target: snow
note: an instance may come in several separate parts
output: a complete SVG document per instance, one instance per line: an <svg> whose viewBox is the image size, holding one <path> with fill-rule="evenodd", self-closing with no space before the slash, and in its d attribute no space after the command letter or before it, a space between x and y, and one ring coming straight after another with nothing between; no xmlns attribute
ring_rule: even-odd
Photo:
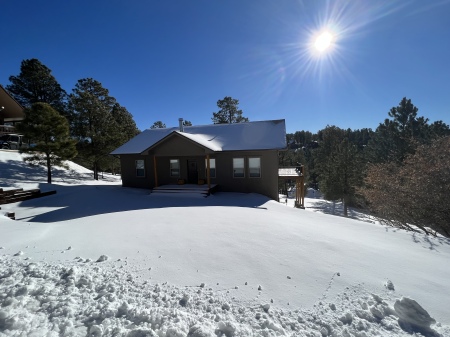
<svg viewBox="0 0 450 337"><path fill-rule="evenodd" d="M0 151L0 187L19 187L57 190L56 194L19 203L0 205L0 336L197 336L409 336L413 333L429 336L450 336L450 270L448 266L450 255L450 240L440 237L434 238L385 227L362 213L351 210L351 219L342 217L342 204L325 202L317 192L308 191L304 210L293 208L293 198L281 198L279 203L256 194L217 193L207 198L192 194L179 196L150 194L148 190L122 188L118 176L106 175L98 182L92 180L92 173L72 163L69 170L56 169L52 184L46 184L46 169L27 166L16 151ZM2 212L16 212L16 221L1 216Z"/></svg>
<svg viewBox="0 0 450 337"><path fill-rule="evenodd" d="M226 124L220 124L193 126L186 126L181 133L177 127L158 129L149 129L145 130L123 145L112 152L113 155L128 154L138 154L143 152L155 144L174 133L178 134L190 139L203 146L214 151L230 151L253 150L286 149L286 141L285 120L270 120L268 121L259 121L242 123Z"/></svg>

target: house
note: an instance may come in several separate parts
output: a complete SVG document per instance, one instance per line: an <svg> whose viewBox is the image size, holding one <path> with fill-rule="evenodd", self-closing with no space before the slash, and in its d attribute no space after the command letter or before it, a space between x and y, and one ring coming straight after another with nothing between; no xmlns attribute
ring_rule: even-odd
<svg viewBox="0 0 450 337"><path fill-rule="evenodd" d="M1 84L0 87L0 134L7 134L15 132L14 125L18 122L22 121L25 117L24 109L6 90Z"/></svg>
<svg viewBox="0 0 450 337"><path fill-rule="evenodd" d="M159 129L147 129L111 153L120 157L123 186L153 189L163 185L172 185L183 184L204 185L209 189L215 186L219 191L251 193L260 193L278 201L278 152L286 149L286 132L284 119L230 124L219 124L195 126L183 126L183 121L180 117L179 127Z"/></svg>

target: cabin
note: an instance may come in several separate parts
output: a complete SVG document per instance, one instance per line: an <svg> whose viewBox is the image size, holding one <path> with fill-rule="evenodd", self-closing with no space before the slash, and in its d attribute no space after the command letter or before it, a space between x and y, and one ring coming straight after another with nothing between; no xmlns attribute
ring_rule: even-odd
<svg viewBox="0 0 450 337"><path fill-rule="evenodd" d="M0 135L5 134L10 134L15 132L14 125L21 121L25 118L24 108L10 95L2 85L0 85Z"/></svg>
<svg viewBox="0 0 450 337"><path fill-rule="evenodd" d="M127 187L146 188L154 191L179 188L204 188L208 193L214 190L228 192L258 193L278 201L278 152L287 149L285 119L229 124L219 124L195 126L183 126L183 119L179 118L179 127L155 129L147 129L115 150L111 154L120 158L122 179L122 186Z"/></svg>

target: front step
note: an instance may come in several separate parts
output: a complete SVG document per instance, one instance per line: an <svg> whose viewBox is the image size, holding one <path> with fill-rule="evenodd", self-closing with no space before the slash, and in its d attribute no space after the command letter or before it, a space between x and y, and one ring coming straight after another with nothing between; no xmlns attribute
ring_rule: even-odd
<svg viewBox="0 0 450 337"><path fill-rule="evenodd" d="M210 188L204 185L161 185L163 186L156 187L152 190L152 194L156 193L157 194L178 194L182 195L191 194L197 194L202 195L206 197L210 195L215 185Z"/></svg>

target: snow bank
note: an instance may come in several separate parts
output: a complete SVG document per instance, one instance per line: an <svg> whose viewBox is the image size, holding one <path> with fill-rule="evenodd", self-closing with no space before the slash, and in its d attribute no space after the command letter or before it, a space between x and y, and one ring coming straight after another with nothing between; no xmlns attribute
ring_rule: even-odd
<svg viewBox="0 0 450 337"><path fill-rule="evenodd" d="M2 210L16 213L16 222L0 215L0 336L171 336L205 337L270 336L407 336L420 334L428 337L449 336L450 271L447 267L450 256L450 240L441 237L431 238L360 221L364 216L357 212L352 213L354 220L328 214L340 214L342 205L329 203L318 197L305 199L306 210L293 209L290 198L285 205L255 194L219 193L207 198L150 194L147 190L123 188L113 176L94 182L91 174L73 165L71 170L58 170L51 188L57 190L57 194L13 204L1 205ZM45 169L27 166L16 153L0 151L1 185L7 187L47 186Z"/></svg>
<svg viewBox="0 0 450 337"><path fill-rule="evenodd" d="M31 336L157 336L161 337L272 336L408 336L398 321L412 312L416 312L419 305L415 301L402 299L395 303L395 309L389 304L392 300L387 293L381 296L365 292L362 286L349 288L332 302L320 301L310 309L286 310L278 309L265 302L243 303L235 296L233 288L222 292L213 291L207 284L188 287L178 287L165 283L155 283L135 276L127 270L122 261L86 262L80 259L62 264L26 261L3 255L0 259L0 336L26 335ZM427 333L449 337L450 327L436 326L434 331L430 328L428 319L423 324L428 326Z"/></svg>

